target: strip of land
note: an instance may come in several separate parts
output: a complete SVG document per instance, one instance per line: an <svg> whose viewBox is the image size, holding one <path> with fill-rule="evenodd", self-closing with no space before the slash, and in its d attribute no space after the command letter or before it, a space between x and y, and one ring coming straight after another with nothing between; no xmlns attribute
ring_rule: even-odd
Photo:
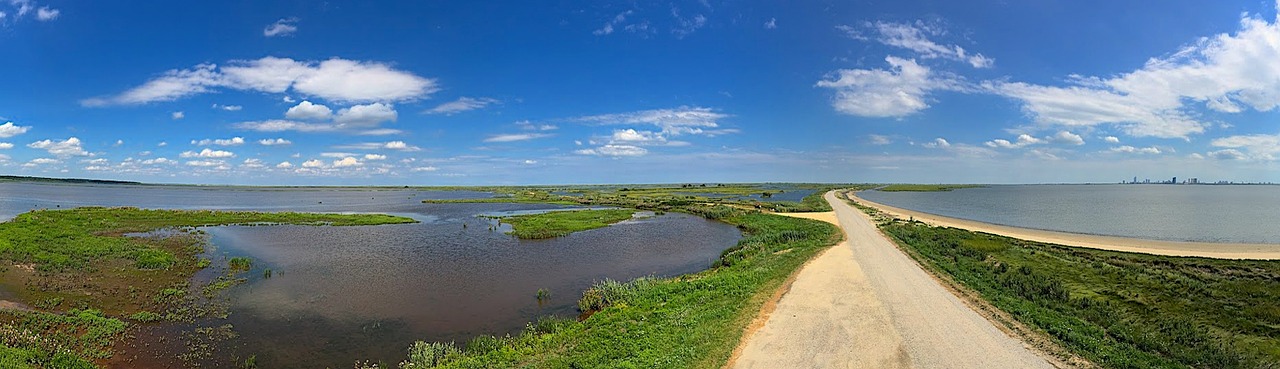
<svg viewBox="0 0 1280 369"><path fill-rule="evenodd" d="M1051 364L1021 342L1002 331L942 286L882 234L867 216L839 200L832 192L825 195L846 235L846 241L821 254L802 269L761 328L745 339L733 364L735 368L860 367L876 368L932 368L955 367L1010 368L1052 368Z"/></svg>
<svg viewBox="0 0 1280 369"><path fill-rule="evenodd" d="M877 209L883 212L902 219L912 219L936 226L951 227L1038 242L1115 251L1150 254L1154 255L1200 257L1227 259L1247 259L1280 260L1280 245L1272 244L1215 243L1168 241L1082 234L1013 227L942 216L894 207L874 202L858 197L855 192L849 192L850 198L860 203Z"/></svg>

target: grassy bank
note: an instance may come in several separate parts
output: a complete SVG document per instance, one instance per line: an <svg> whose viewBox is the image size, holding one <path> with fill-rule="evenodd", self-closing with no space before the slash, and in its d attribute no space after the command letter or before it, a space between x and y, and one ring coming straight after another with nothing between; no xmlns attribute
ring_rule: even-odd
<svg viewBox="0 0 1280 369"><path fill-rule="evenodd" d="M240 224L245 225L287 224L351 226L415 222L411 219L377 214L258 213L251 212L157 210L88 207L65 210L38 210L22 214L0 225L0 284L29 307L30 311L0 310L0 367L33 368L72 368L91 367L90 361L111 356L112 345L122 337L127 322L186 319L218 313L191 304L191 291L201 291L206 286L191 286L190 279L196 272L212 265L210 260L197 258L208 239L204 233L191 227Z"/></svg>
<svg viewBox="0 0 1280 369"><path fill-rule="evenodd" d="M1105 368L1280 368L1280 272L1280 262L1226 260L1156 256L1069 247L1032 242L952 228L931 227L925 224L879 217L882 230L925 267L978 293L982 298L1020 322L1045 335L1073 353Z"/></svg>
<svg viewBox="0 0 1280 369"><path fill-rule="evenodd" d="M628 209L604 209L602 210L587 210L553 211L537 214L521 215L501 217L501 221L512 225L513 230L509 233L521 239L542 239L566 236L572 233L582 231L599 228L632 218L635 211Z"/></svg>
<svg viewBox="0 0 1280 369"><path fill-rule="evenodd" d="M740 227L745 236L737 245L723 252L712 268L702 272L671 278L644 278L627 282L603 281L584 293L578 305L589 317L581 321L552 319L532 323L519 335L498 337L480 337L463 344L418 342L411 349L401 368L497 368L516 367L539 368L719 368L723 366L740 340L745 327L755 316L763 304L792 272L822 249L839 241L841 234L835 226L817 221L784 217L724 206L666 204L649 210L679 210L721 220Z"/></svg>
<svg viewBox="0 0 1280 369"><path fill-rule="evenodd" d="M951 191L956 189L975 188L985 187L981 185L965 184L893 184L876 189L880 191L891 192L942 192Z"/></svg>

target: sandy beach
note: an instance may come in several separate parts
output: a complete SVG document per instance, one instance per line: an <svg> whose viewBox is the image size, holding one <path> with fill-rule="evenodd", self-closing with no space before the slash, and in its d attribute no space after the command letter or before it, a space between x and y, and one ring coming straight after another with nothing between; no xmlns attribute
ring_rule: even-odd
<svg viewBox="0 0 1280 369"><path fill-rule="evenodd" d="M1182 242L1093 235L1041 230L1013 227L948 217L894 207L866 200L857 196L857 192L849 192L849 197L864 205L872 207L901 219L913 219L937 226L951 227L1033 241L1063 245L1117 251L1170 256L1184 256L1229 259L1264 259L1271 260L1280 259L1280 244L1257 244Z"/></svg>

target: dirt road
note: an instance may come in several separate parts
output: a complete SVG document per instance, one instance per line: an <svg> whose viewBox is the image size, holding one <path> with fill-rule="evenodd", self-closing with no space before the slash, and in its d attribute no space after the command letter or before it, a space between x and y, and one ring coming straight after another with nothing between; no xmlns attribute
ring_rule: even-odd
<svg viewBox="0 0 1280 369"><path fill-rule="evenodd" d="M732 366L736 368L1050 368L1054 367L1018 340L1001 331L943 287L880 233L869 217L837 199L832 192L826 194L846 235L846 241L824 252L804 267L761 328L745 339Z"/></svg>

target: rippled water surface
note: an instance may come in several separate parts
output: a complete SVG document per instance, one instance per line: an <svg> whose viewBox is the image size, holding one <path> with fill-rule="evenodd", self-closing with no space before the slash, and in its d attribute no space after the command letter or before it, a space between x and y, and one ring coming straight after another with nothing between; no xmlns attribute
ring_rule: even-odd
<svg viewBox="0 0 1280 369"><path fill-rule="evenodd" d="M1011 226L1078 233L1177 241L1244 243L1280 243L1280 186L1262 185L1013 185L965 189L943 192L893 192L865 191L858 194L864 198L889 205L933 214Z"/></svg>
<svg viewBox="0 0 1280 369"><path fill-rule="evenodd" d="M476 215L564 208L551 204L421 204L420 199L491 197L491 193L460 191L377 190L200 188L156 186L79 186L0 182L0 216L7 218L32 209L97 205L187 209L194 208L334 212L382 212L412 217L422 222L414 224L351 227L271 226L267 227L226 226L205 228L212 236L211 258L249 256L255 261L249 283L227 290L231 305L228 321L240 336L229 344L232 354L241 357L255 354L261 368L347 368L357 360L397 362L413 340L466 340L479 334L499 334L518 331L527 322L544 315L576 316L576 299L592 282L603 278L626 279L650 275L667 276L704 270L722 250L734 244L741 235L735 227L683 214L669 214L628 221L551 240L518 240L501 232L507 228ZM538 289L550 290L550 298L539 302L534 295ZM272 269L272 278L263 278L264 269Z"/></svg>

